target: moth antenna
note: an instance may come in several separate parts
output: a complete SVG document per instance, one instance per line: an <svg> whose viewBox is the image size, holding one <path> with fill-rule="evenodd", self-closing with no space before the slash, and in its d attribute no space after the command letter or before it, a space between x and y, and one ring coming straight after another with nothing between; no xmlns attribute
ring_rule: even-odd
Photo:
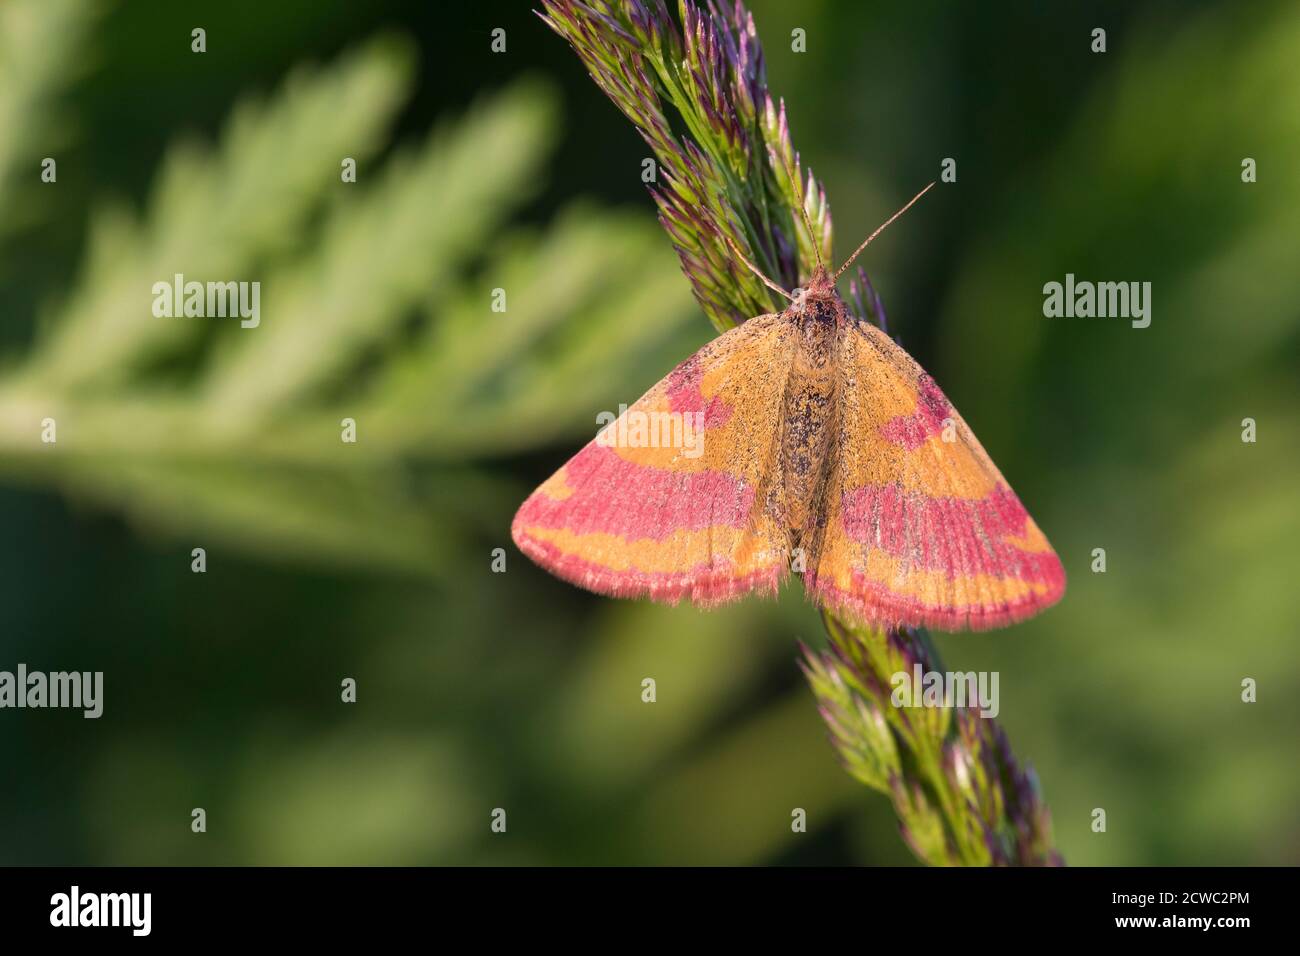
<svg viewBox="0 0 1300 956"><path fill-rule="evenodd" d="M873 240L904 213L934 186L934 181L923 189L884 223L871 233L855 251L834 274L833 278L837 279L853 262L867 246Z"/></svg>
<svg viewBox="0 0 1300 956"><path fill-rule="evenodd" d="M743 254L735 242L728 234L719 230L724 239L736 256L767 286L787 299L793 301L794 297L791 293L783 289L769 278L753 263Z"/></svg>
<svg viewBox="0 0 1300 956"><path fill-rule="evenodd" d="M799 201L799 209L813 249L818 266L823 269L825 268L820 251L820 240L814 231L806 209L805 195L802 181L796 177L795 171L788 158L786 158L786 169L792 183L796 190Z"/></svg>

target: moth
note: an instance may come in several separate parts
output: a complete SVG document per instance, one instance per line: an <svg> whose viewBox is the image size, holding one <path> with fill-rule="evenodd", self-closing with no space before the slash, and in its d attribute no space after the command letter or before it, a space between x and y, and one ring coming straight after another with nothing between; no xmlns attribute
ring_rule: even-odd
<svg viewBox="0 0 1300 956"><path fill-rule="evenodd" d="M712 606L753 593L774 594L788 575L799 575L810 600L852 620L878 627L922 626L949 631L997 628L1029 617L1060 600L1065 588L1065 570L1045 537L935 380L883 331L849 312L834 283L873 239L929 190L928 186L863 242L834 274L820 260L806 285L788 292L762 274L732 243L733 254L790 303L786 310L750 319L714 339L670 372L526 499L513 519L512 537L522 552L557 577L603 595ZM680 419L703 429L691 442L644 440L677 433L652 426Z"/></svg>

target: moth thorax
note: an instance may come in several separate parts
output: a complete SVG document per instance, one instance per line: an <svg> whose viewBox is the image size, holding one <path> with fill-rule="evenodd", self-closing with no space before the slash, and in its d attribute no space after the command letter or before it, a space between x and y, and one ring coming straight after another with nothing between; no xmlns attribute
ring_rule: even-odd
<svg viewBox="0 0 1300 956"><path fill-rule="evenodd" d="M831 364L837 332L834 305L817 301L808 304L798 321L799 333L799 351L795 361L796 369L814 375L820 370L827 369Z"/></svg>

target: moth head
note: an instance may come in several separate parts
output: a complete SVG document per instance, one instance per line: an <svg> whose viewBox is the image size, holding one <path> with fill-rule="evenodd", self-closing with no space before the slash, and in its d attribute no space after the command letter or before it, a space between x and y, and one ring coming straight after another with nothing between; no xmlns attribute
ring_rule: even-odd
<svg viewBox="0 0 1300 956"><path fill-rule="evenodd" d="M800 310L837 298L834 279L826 269L819 265L814 271L812 276L804 286L795 289L790 293L793 307Z"/></svg>

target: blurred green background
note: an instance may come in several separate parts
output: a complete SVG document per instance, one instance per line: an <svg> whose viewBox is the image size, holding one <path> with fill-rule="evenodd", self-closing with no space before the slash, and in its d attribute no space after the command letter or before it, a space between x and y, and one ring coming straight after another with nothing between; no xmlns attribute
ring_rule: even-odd
<svg viewBox="0 0 1300 956"><path fill-rule="evenodd" d="M796 664L796 639L820 642L818 619L798 591L709 613L598 599L546 576L514 550L507 529L516 504L595 431L595 413L629 402L709 336L639 180L646 147L526 4L4 1L0 19L0 668L104 670L105 716L93 722L72 711L0 711L0 862L11 864L261 864L910 863L887 802L839 770ZM1060 607L1010 631L938 637L948 667L1000 671L1001 715L1018 756L1038 769L1064 856L1073 864L1269 864L1300 862L1298 587L1300 403L1300 11L1294 3L908 4L755 1L773 91L787 98L796 145L828 186L841 256L954 156L959 171L873 245L865 260L902 342L941 382L1062 555L1071 585ZM173 275L262 281L262 326L150 316L151 284ZM1065 276L1153 282L1153 323L1042 317L1042 285ZM43 417L57 418L57 445L38 442ZM358 183L338 181L343 156L358 160ZM357 419L358 443L339 442L341 418ZM1093 27L1108 29L1108 52L1089 52ZM791 833L793 807L808 810L809 833ZM357 679L358 703L340 703L342 678ZM206 808L208 833L191 833L191 808ZM57 184L39 182L45 156L57 158ZM209 52L190 53L190 29L202 26ZM1240 702L1244 677L1259 681L1258 703ZM495 807L508 811L508 834L488 830ZM190 573L193 547L207 549L207 573ZM1258 161L1258 183L1241 183L1242 158ZM507 30L507 53L490 53L492 28ZM1107 833L1090 832L1092 808L1107 809ZM642 678L657 679L658 702L641 703ZM790 52L792 28L807 30L808 52ZM495 287L507 289L507 314L489 310ZM1258 442L1240 441L1244 417L1258 421ZM1096 547L1107 549L1107 573L1089 571ZM507 550L507 573L491 572L493 548Z"/></svg>

